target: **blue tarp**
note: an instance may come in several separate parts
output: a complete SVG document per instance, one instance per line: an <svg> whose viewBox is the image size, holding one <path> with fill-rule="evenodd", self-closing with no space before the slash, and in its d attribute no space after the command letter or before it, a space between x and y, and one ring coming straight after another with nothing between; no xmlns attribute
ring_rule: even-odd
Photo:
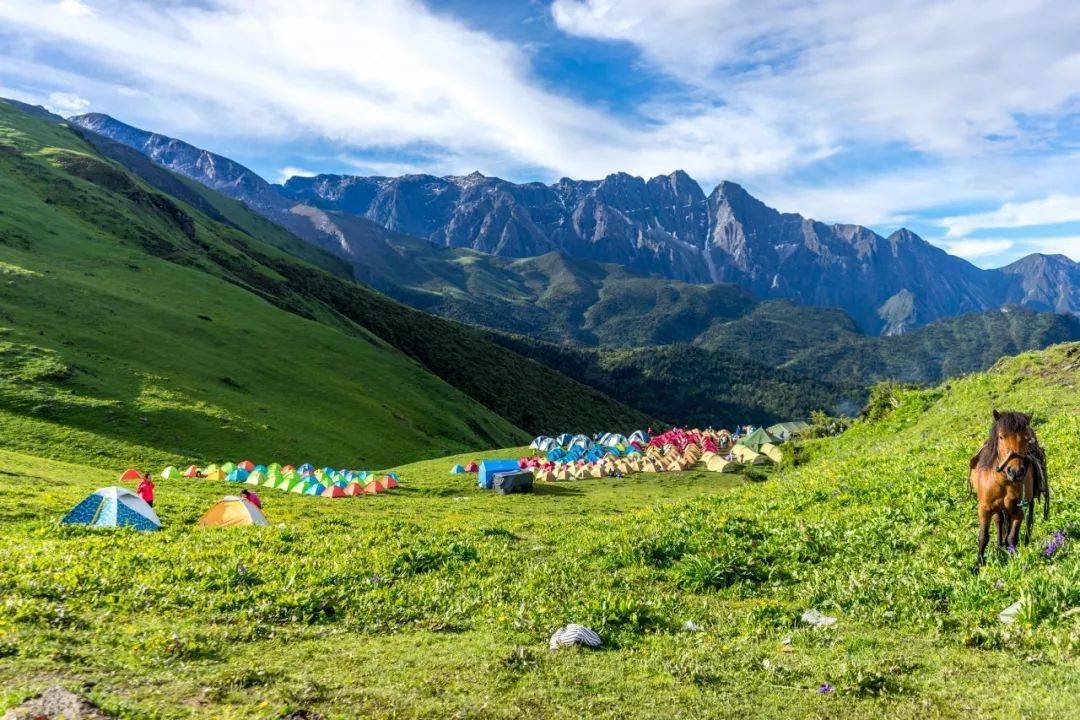
<svg viewBox="0 0 1080 720"><path fill-rule="evenodd" d="M494 480L495 473L506 472L513 472L519 470L519 465L517 460L484 460L480 462L478 472L478 486L484 489L492 489Z"/></svg>

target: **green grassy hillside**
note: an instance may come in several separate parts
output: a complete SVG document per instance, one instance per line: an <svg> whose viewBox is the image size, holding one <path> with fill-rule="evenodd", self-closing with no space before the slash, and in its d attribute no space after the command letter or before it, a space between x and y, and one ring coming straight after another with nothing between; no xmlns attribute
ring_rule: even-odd
<svg viewBox="0 0 1080 720"><path fill-rule="evenodd" d="M1074 715L1080 669L1076 608L1080 603L1080 392L1080 345L1074 343L1000 362L993 370L927 390L898 390L844 435L801 445L791 463L756 483L700 472L549 485L533 496L500 496L476 490L473 477L447 475L450 464L477 457L462 455L400 467L403 488L378 497L336 501L263 492L272 527L217 531L192 528L200 512L229 486L201 481L161 482L158 506L166 527L161 533L96 532L56 526L59 516L89 490L112 481L114 470L60 464L0 451L0 684L0 708L58 681L81 691L120 716L267 718L302 709L333 717L596 717L1061 718ZM1048 454L1055 501L1050 523L1037 522L1035 542L1013 558L994 552L982 572L973 575L975 513L963 481L968 458L984 437L993 407L1030 411ZM602 634L605 650L548 652L548 634L567 622L584 623ZM811 607L838 619L830 629L812 629L798 620ZM996 614L1019 598L1025 601L1017 623L1003 625ZM1062 528L1067 540L1054 554L1043 552L1048 536Z"/></svg>
<svg viewBox="0 0 1080 720"><path fill-rule="evenodd" d="M186 181L176 180L194 205L155 191L102 157L62 124L26 115L0 102L0 306L3 331L1 410L10 447L35 448L50 442L52 456L71 459L89 454L120 461L276 453L344 465L384 464L450 450L515 443L531 433L640 424L647 417L491 343L472 330L423 314L298 259L317 251L231 201ZM334 259L314 257L323 267L340 270ZM223 220L216 220L196 208L205 207Z"/></svg>

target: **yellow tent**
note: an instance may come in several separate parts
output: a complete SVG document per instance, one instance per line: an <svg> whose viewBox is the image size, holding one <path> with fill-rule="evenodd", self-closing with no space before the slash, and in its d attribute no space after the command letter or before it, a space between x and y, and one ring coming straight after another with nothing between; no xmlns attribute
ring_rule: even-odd
<svg viewBox="0 0 1080 720"><path fill-rule="evenodd" d="M208 472L204 479L218 481L223 481L227 479L227 474L222 470L218 469Z"/></svg>
<svg viewBox="0 0 1080 720"><path fill-rule="evenodd" d="M540 482L551 482L556 479L554 471L548 470L538 470L534 472L534 480Z"/></svg>
<svg viewBox="0 0 1080 720"><path fill-rule="evenodd" d="M198 522L197 526L207 526L224 527L248 525L255 525L264 526L269 524L260 509L246 499L233 496L226 496L208 510Z"/></svg>
<svg viewBox="0 0 1080 720"><path fill-rule="evenodd" d="M781 450L778 446L771 443L764 443L760 449L760 453L776 463L781 463L783 459L783 455Z"/></svg>
<svg viewBox="0 0 1080 720"><path fill-rule="evenodd" d="M769 459L765 456L756 452L745 446L741 445L736 445L732 450L732 454L736 461L744 464L759 465L768 463Z"/></svg>
<svg viewBox="0 0 1080 720"><path fill-rule="evenodd" d="M710 457L706 463L706 469L713 472L734 472L738 469L735 463L728 461L722 457L714 454Z"/></svg>

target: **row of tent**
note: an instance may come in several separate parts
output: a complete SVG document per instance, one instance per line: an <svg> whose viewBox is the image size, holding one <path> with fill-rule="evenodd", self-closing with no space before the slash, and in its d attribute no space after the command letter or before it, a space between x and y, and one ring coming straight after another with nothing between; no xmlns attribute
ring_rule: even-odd
<svg viewBox="0 0 1080 720"><path fill-rule="evenodd" d="M677 472L700 465L712 472L736 472L740 466L781 463L783 455L779 445L809 425L801 421L793 421L766 428L757 428L740 438L726 430L676 428L647 439L645 446L640 443L641 436L629 438L605 435L591 445L581 441L584 436L569 436L569 444L544 451L546 440L559 440L568 438L536 438L532 448L543 454L519 459L519 468L532 471L537 481L553 481L603 477L641 472ZM629 440L629 445L623 450L618 445L604 445L602 439Z"/></svg>
<svg viewBox="0 0 1080 720"><path fill-rule="evenodd" d="M529 448L545 453L560 449L567 450L579 449L584 452L596 448L612 448L624 451L632 445L645 446L649 441L649 435L644 431L638 430L633 432L628 436L616 433L607 433L599 434L592 438L586 435L565 433L557 436L537 436L530 444Z"/></svg>
<svg viewBox="0 0 1080 720"><path fill-rule="evenodd" d="M182 471L174 466L168 466L159 475L162 479L196 478L245 484L303 495L335 498L358 496L381 493L398 486L399 476L392 471L381 476L369 471L339 470L330 467L316 468L308 463L298 467L273 463L269 465L258 465L246 460L239 463L212 464L204 468L192 465ZM130 473L138 471L130 470L121 475L121 481Z"/></svg>
<svg viewBox="0 0 1080 720"><path fill-rule="evenodd" d="M60 520L62 524L104 528L109 527L128 527L142 531L160 530L162 524L154 509L138 495L126 488L113 486L100 489L92 493L79 503ZM209 508L196 524L200 527L224 527L249 525L264 526L269 524L260 509L243 497L227 496Z"/></svg>

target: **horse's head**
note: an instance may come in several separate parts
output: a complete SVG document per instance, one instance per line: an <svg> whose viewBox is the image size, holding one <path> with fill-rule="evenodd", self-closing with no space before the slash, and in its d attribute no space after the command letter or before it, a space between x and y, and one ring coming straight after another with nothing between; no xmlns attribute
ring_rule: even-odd
<svg viewBox="0 0 1080 720"><path fill-rule="evenodd" d="M1030 427L1031 415L1017 412L998 412L996 409L993 413L994 420L989 439L992 450L993 465L996 470L1003 473L1010 482L1021 479L1027 472L1032 440Z"/></svg>

